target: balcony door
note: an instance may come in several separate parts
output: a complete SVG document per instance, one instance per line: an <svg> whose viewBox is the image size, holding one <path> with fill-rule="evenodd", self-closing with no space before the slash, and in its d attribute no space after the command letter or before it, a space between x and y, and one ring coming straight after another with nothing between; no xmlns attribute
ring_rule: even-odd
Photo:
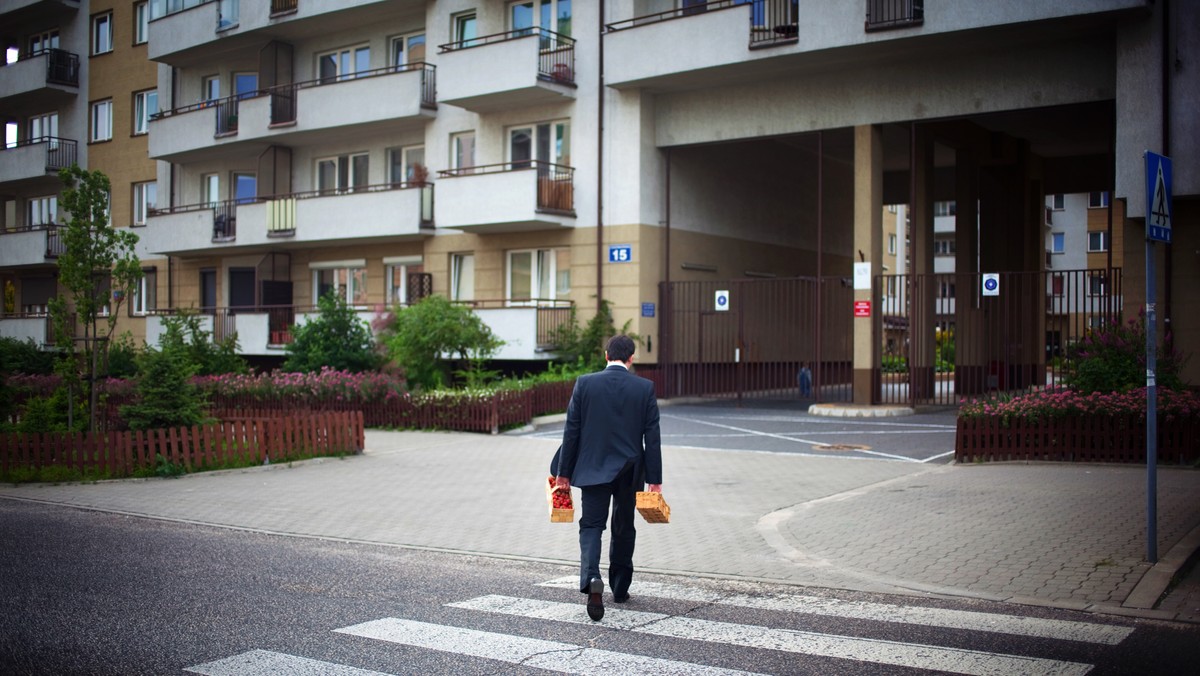
<svg viewBox="0 0 1200 676"><path fill-rule="evenodd" d="M28 43L29 49L28 54L33 55L51 49L58 49L60 44L59 30L53 30L35 34L29 36Z"/></svg>
<svg viewBox="0 0 1200 676"><path fill-rule="evenodd" d="M523 0L509 4L510 30L519 34L531 34L534 28L538 28L571 37L571 0ZM543 48L551 48L550 36L543 36Z"/></svg>
<svg viewBox="0 0 1200 676"><path fill-rule="evenodd" d="M257 304L256 299L256 269L252 268L230 268L228 272L229 286L229 306L231 312L252 310Z"/></svg>
<svg viewBox="0 0 1200 676"><path fill-rule="evenodd" d="M411 64L424 62L426 55L426 37L424 33L415 34L393 37L392 42L392 65L398 69Z"/></svg>
<svg viewBox="0 0 1200 676"><path fill-rule="evenodd" d="M507 300L509 305L554 305L556 301L566 301L570 292L570 249L511 250L508 255Z"/></svg>
<svg viewBox="0 0 1200 676"><path fill-rule="evenodd" d="M320 80L325 83L351 78L370 70L370 51L369 46L361 45L318 55L318 71Z"/></svg>
<svg viewBox="0 0 1200 676"><path fill-rule="evenodd" d="M217 306L217 274L215 269L209 268L199 270L200 277L199 281L200 293L200 309L202 313L209 314L214 314Z"/></svg>
<svg viewBox="0 0 1200 676"><path fill-rule="evenodd" d="M557 121L518 127L509 129L509 161L514 169L530 167L532 159L542 163L570 166L569 121Z"/></svg>
<svg viewBox="0 0 1200 676"><path fill-rule="evenodd" d="M59 123L57 111L43 114L31 116L28 121L28 139L51 138L48 142L56 144L59 131Z"/></svg>

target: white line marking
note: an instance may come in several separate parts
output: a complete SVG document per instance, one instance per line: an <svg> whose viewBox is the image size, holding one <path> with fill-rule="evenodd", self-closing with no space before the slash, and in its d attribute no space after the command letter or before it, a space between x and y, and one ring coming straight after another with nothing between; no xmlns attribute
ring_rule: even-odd
<svg viewBox="0 0 1200 676"><path fill-rule="evenodd" d="M562 673L583 674L607 673L692 676L732 676L752 673L671 660L595 649L571 644L393 618L386 618L335 630L335 632L444 652L483 658Z"/></svg>
<svg viewBox="0 0 1200 676"><path fill-rule="evenodd" d="M952 450L935 455L920 460L920 462L925 463L952 455L956 452Z"/></svg>
<svg viewBox="0 0 1200 676"><path fill-rule="evenodd" d="M778 434L758 431L696 419L677 416L664 416L686 421L747 433L758 436L781 439L787 441L806 444L819 447L830 447L834 445L823 442ZM856 449L852 452L862 453L875 456L909 462L917 462L915 459L903 456L861 449Z"/></svg>
<svg viewBox="0 0 1200 676"><path fill-rule="evenodd" d="M265 676L283 674L290 676L389 676L383 673L265 650L254 650L238 655L186 668L185 671L208 676Z"/></svg>
<svg viewBox="0 0 1200 676"><path fill-rule="evenodd" d="M602 625L652 635L763 649L889 665L976 675L1009 674L1048 674L1070 676L1086 674L1093 666L1080 663L875 639L860 638L671 616L662 614L612 609L607 612ZM586 617L581 604L569 604L490 595L447 606L473 610L547 619L593 625Z"/></svg>
<svg viewBox="0 0 1200 676"><path fill-rule="evenodd" d="M687 586L646 582L636 582L630 593L640 596L695 602L701 602L757 609L894 623L920 624L926 626L1111 645L1118 645L1133 632L1133 628L1084 622L1035 618L1021 616L904 605L846 601L832 598L790 594L777 594L759 597L740 594L728 595ZM541 583L537 586L569 589L576 589L579 578L567 576Z"/></svg>

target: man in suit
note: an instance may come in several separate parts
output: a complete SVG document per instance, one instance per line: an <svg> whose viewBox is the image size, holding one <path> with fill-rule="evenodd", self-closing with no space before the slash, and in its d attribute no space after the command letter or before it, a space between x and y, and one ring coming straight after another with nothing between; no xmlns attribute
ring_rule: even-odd
<svg viewBox="0 0 1200 676"><path fill-rule="evenodd" d="M634 375L631 370L635 345L628 336L620 335L609 340L605 353L608 364L603 371L582 376L577 381L569 403L555 486L567 489L573 484L582 489L582 511L579 528L581 558L580 591L588 595L587 612L597 622L604 616L603 584L600 574L601 538L612 504L612 515L609 554L609 581L615 603L628 601L633 571L633 556L636 534L634 526L636 494L648 482L650 491L661 492L662 466L658 408L653 383Z"/></svg>

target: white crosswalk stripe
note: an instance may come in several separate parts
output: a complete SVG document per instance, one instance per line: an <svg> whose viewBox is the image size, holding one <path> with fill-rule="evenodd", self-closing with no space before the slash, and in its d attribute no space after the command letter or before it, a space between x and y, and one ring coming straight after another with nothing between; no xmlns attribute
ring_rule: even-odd
<svg viewBox="0 0 1200 676"><path fill-rule="evenodd" d="M499 595L488 595L449 604L445 607L539 621L590 626L606 632L624 632L754 650L765 650L879 665L966 674L1042 674L1072 676L1089 673L1093 665L1071 661L898 641L729 622L609 606L602 623L590 622L581 604ZM638 582L631 591L640 599L655 598L725 607L959 630L985 635L1001 634L1036 639L1112 646L1120 643L1134 631L1131 627L909 605L851 601L792 593L752 594L734 584L722 591L684 585ZM332 630L337 634L562 673L665 674L683 676L731 675L752 673L685 661L607 650L573 643L390 617ZM186 668L188 672L210 676L258 676L283 673L300 676L380 676L380 672L267 650L255 650ZM574 575L542 582L535 586L574 591L578 582Z"/></svg>
<svg viewBox="0 0 1200 676"><path fill-rule="evenodd" d="M468 655L564 673L581 674L607 673L690 676L732 676L752 673L651 657L627 654L590 648L571 644L392 618L387 618L335 630L342 633L445 652Z"/></svg>
<svg viewBox="0 0 1200 676"><path fill-rule="evenodd" d="M741 594L724 594L681 585L639 582L631 592L641 596L787 612L894 623L918 624L926 626L1111 645L1119 644L1132 633L1133 628L1074 621L1046 619L959 610L851 601L795 594L778 594L766 596L753 596ZM578 585L578 576L567 576L542 583L538 586L568 589L575 589Z"/></svg>
<svg viewBox="0 0 1200 676"><path fill-rule="evenodd" d="M1088 664L970 650L835 635L672 616L663 614L613 609L606 613L603 625L645 634L755 648L889 665L977 675L1006 674L1038 674L1072 676L1085 674L1093 668ZM581 605L492 595L447 605L451 607L585 624L593 624L579 611Z"/></svg>

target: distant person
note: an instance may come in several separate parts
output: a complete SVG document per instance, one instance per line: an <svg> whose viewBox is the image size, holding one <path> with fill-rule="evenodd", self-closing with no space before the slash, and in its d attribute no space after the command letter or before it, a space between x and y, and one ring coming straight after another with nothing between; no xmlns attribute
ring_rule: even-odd
<svg viewBox="0 0 1200 676"><path fill-rule="evenodd" d="M812 386L812 374L807 362L802 362L797 375L797 379L799 388L799 396L803 399L811 398Z"/></svg>
<svg viewBox="0 0 1200 676"><path fill-rule="evenodd" d="M618 335L609 340L605 352L607 367L602 371L582 376L577 380L569 403L556 475L556 487L569 489L572 483L582 489L582 512L579 525L580 559L580 591L588 595L587 612L591 620L598 621L604 616L603 593L604 587L600 572L601 538L612 505L608 574L614 602L628 602L633 570L633 557L636 534L634 523L637 493L647 481L651 492L661 492L662 468L659 414L653 383L634 375L631 370L635 344L628 336Z"/></svg>

